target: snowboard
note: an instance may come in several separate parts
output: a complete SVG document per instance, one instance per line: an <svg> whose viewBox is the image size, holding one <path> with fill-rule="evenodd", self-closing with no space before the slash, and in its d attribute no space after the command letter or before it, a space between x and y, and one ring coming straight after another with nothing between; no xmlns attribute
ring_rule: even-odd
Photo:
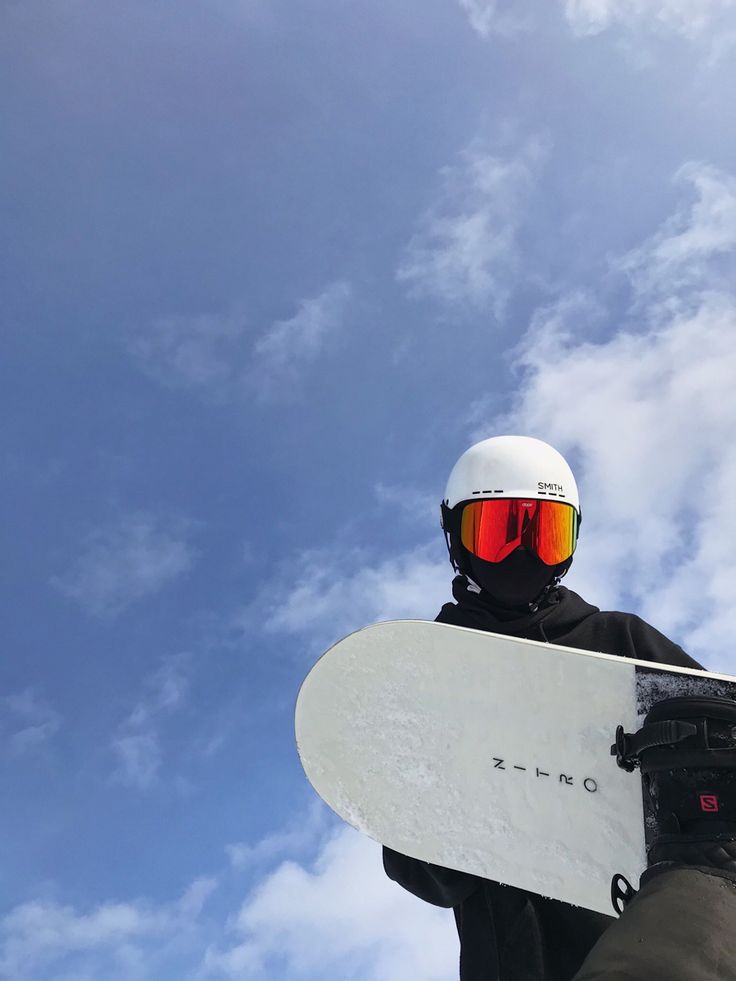
<svg viewBox="0 0 736 981"><path fill-rule="evenodd" d="M298 694L295 713L296 744L304 772L318 795L348 824L402 854L611 915L611 878L622 874L635 885L646 866L646 836L653 823L645 812L640 773L622 770L612 752L619 724L628 733L638 731L649 708L663 698L694 694L736 697L736 678L587 651L427 621L399 620L374 624L351 634L329 649L308 673Z"/></svg>

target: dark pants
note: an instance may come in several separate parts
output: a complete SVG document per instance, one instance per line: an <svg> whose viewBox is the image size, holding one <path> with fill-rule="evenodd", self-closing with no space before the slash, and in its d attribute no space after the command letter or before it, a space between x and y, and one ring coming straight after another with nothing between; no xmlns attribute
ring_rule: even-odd
<svg viewBox="0 0 736 981"><path fill-rule="evenodd" d="M647 880L620 918L609 927L596 943L572 981L736 981L736 881L732 878L696 868L679 867L655 873Z"/></svg>

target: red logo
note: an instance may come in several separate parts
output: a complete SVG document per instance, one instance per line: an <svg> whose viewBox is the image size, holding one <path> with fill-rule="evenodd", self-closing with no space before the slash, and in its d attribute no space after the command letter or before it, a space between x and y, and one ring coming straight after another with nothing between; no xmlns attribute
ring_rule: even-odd
<svg viewBox="0 0 736 981"><path fill-rule="evenodd" d="M702 794L699 796L701 811L710 813L719 811L718 799L716 795Z"/></svg>

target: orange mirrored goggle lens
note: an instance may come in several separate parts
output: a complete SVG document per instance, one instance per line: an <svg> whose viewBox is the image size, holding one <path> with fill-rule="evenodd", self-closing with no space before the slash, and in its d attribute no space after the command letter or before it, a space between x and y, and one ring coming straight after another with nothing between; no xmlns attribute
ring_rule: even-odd
<svg viewBox="0 0 736 981"><path fill-rule="evenodd" d="M547 565L557 565L573 555L577 538L577 512L572 505L560 502L531 499L485 499L468 503L463 509L461 519L461 540L464 547L479 558L491 562L501 562L520 545L528 546Z"/></svg>

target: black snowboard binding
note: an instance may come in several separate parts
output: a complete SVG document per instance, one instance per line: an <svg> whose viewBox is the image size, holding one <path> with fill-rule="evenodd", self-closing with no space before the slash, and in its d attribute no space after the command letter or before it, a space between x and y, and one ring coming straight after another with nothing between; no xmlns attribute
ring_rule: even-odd
<svg viewBox="0 0 736 981"><path fill-rule="evenodd" d="M656 704L645 717L643 728L634 734L626 734L619 725L611 754L616 756L618 765L630 772L640 766L643 785L648 863L650 869L660 863L673 863L716 870L729 876L736 873L736 701L720 697L687 696L666 699Z"/></svg>

